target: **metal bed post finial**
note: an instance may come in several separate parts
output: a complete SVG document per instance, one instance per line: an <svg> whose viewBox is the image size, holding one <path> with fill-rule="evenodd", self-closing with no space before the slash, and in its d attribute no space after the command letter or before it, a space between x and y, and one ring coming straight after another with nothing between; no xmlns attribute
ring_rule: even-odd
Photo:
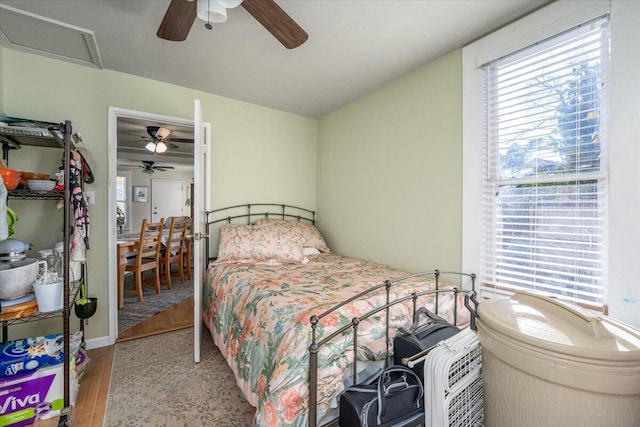
<svg viewBox="0 0 640 427"><path fill-rule="evenodd" d="M316 340L316 329L319 319L317 315L312 315L310 321L312 332L311 343L309 350L310 355L309 358L310 369L309 374L309 416L308 414L309 425L315 427L317 424L317 374L318 352L318 346Z"/></svg>
<svg viewBox="0 0 640 427"><path fill-rule="evenodd" d="M360 322L360 318L354 317L352 320L352 325L354 337L353 342L354 349L354 353L353 370L352 369L353 377L353 384L357 384L357 354L358 330L358 326Z"/></svg>
<svg viewBox="0 0 640 427"><path fill-rule="evenodd" d="M389 351L389 345L390 339L389 334L390 314L389 299L390 291L392 284L391 280L387 279L385 282L386 298L386 305L385 314L386 318L385 337L386 352L385 369L388 365L390 360Z"/></svg>
<svg viewBox="0 0 640 427"><path fill-rule="evenodd" d="M439 280L440 274L441 274L439 269L435 269L434 271L435 279L435 291L436 289L435 298L435 313L437 316L439 309L439 292L437 292L439 289Z"/></svg>
<svg viewBox="0 0 640 427"><path fill-rule="evenodd" d="M458 319L458 295L460 291L460 290L457 286L453 288L454 292L453 316L454 324L455 325L457 325Z"/></svg>
<svg viewBox="0 0 640 427"><path fill-rule="evenodd" d="M413 316L415 319L415 315L417 308L417 302L418 296L416 292L414 291L412 294L413 312Z"/></svg>

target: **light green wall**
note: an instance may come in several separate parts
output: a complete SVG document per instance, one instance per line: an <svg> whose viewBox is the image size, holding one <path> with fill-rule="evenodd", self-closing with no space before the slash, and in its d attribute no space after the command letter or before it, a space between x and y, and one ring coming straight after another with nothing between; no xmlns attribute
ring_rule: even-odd
<svg viewBox="0 0 640 427"><path fill-rule="evenodd" d="M55 122L69 119L81 133L96 162L94 183L85 189L95 191L97 204L91 209L91 249L88 255L90 293L99 297L98 313L89 321L87 338L107 336L108 332L107 294L108 290L107 259L113 255L107 251L108 179L109 166L107 132L108 106L183 118L193 118L193 99L201 99L204 119L212 124L212 206L261 201L276 201L315 208L316 192L316 120L210 94L116 72L89 68L7 49L1 49L0 74L4 79L0 101L4 102L4 113L15 116ZM20 238L42 245L48 245L50 228L59 228L58 214L52 206L38 207L32 206L20 208ZM48 151L43 160L40 150L11 152L10 164L15 169L51 171L59 164L61 157L58 152ZM38 333L61 330L57 320L46 325L31 323ZM10 336L31 332L11 329Z"/></svg>
<svg viewBox="0 0 640 427"><path fill-rule="evenodd" d="M4 112L4 94L5 90L4 85L4 68L2 65L4 62L5 48L1 46L0 47L0 112Z"/></svg>
<svg viewBox="0 0 640 427"><path fill-rule="evenodd" d="M338 253L376 261L413 272L437 268L459 271L461 259L462 141L462 106L461 51L458 50L320 119L318 128L317 195L318 225L333 250Z"/></svg>

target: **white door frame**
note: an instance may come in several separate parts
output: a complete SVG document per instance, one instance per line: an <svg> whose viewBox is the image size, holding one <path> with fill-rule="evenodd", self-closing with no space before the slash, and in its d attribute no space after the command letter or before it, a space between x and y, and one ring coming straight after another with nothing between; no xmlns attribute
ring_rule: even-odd
<svg viewBox="0 0 640 427"><path fill-rule="evenodd" d="M110 207L115 206L116 198L116 193L115 182L117 174L117 119L121 117L155 121L170 124L194 127L194 123L193 119L186 119L167 116L133 110L114 107L108 107L108 148L109 152L108 191L108 253L113 255L108 257L108 296L109 305L108 309L109 313L109 345L114 344L118 334L117 316L118 312L117 303L117 275L116 238L117 232L115 224L116 224L115 210ZM194 155L194 162L199 161Z"/></svg>
<svg viewBox="0 0 640 427"><path fill-rule="evenodd" d="M192 197L193 214L192 223L194 267L193 277L194 287L194 362L200 362L203 318L202 311L203 283L208 260L204 259L205 252L204 244L208 244L209 240L206 231L205 223L207 219L206 212L210 210L211 194L210 190L211 176L210 158L211 136L211 124L203 121L200 99L194 99L194 157L199 160L194 162L194 193Z"/></svg>

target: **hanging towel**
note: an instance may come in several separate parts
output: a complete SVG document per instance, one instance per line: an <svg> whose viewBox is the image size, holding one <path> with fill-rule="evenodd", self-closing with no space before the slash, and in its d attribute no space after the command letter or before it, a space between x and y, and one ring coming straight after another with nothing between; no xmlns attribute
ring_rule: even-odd
<svg viewBox="0 0 640 427"><path fill-rule="evenodd" d="M71 150L69 162L69 188L71 195L71 203L73 214L75 229L80 235L84 241L84 245L86 249L90 249L89 242L89 209L82 188L81 178L82 174L82 155L76 150ZM58 208L62 207L64 204L58 201ZM64 170L64 165L60 168L62 173ZM63 173L59 175L62 177Z"/></svg>
<svg viewBox="0 0 640 427"><path fill-rule="evenodd" d="M82 155L77 151L72 149L69 165L70 166L69 171L70 174L69 179L71 195L71 199L76 227L83 238L86 248L89 249L89 209L83 192L81 179L82 173Z"/></svg>
<svg viewBox="0 0 640 427"><path fill-rule="evenodd" d="M70 253L70 261L86 261L86 251L83 237L80 234L76 226L73 230Z"/></svg>

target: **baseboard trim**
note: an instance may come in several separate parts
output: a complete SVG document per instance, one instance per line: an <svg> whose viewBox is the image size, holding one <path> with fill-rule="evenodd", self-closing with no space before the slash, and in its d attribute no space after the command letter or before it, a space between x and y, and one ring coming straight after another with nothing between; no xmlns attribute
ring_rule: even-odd
<svg viewBox="0 0 640 427"><path fill-rule="evenodd" d="M87 351L88 350L103 347L105 347L110 345L109 335L105 336L94 338L89 339L85 341Z"/></svg>

